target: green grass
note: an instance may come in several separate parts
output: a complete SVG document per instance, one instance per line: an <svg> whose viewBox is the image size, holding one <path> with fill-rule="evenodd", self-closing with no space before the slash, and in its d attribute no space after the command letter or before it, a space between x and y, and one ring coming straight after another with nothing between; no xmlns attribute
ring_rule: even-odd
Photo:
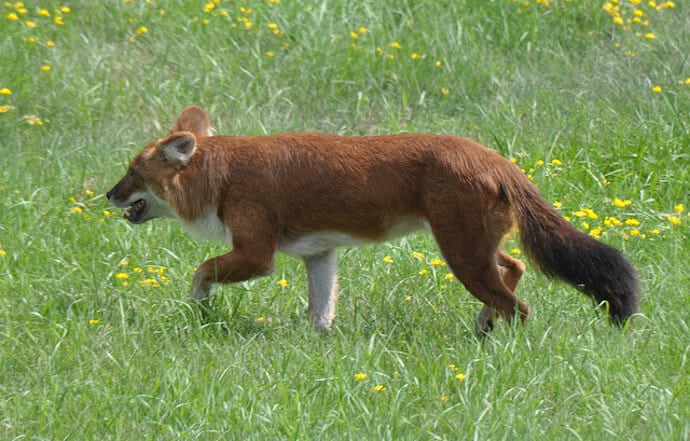
<svg viewBox="0 0 690 441"><path fill-rule="evenodd" d="M161 1L43 1L0 5L0 385L0 439L594 439L690 440L690 289L690 216L690 83L690 11L684 1L659 11L643 1L638 7L648 25L632 23L635 7L625 0L611 16L601 2L552 1L549 6L508 1L415 2L384 0L307 2L223 1L204 13L205 2ZM549 280L529 265L518 294L534 308L528 327L503 325L484 341L473 337L473 319L480 306L457 281L446 279L447 268L430 263L440 256L429 236L418 235L389 244L340 251L341 293L333 333L317 336L305 312L307 278L299 261L279 255L275 275L236 286L217 288L212 317L202 321L185 302L195 266L226 247L192 241L175 223L160 221L134 228L103 197L141 146L165 133L182 107L194 102L207 109L219 134L257 134L310 129L345 134L417 132L451 133L473 138L517 161L543 193L579 228L624 251L639 271L643 292L640 315L626 332L611 327L591 302L560 282ZM510 236L505 249L517 254L520 244Z"/></svg>

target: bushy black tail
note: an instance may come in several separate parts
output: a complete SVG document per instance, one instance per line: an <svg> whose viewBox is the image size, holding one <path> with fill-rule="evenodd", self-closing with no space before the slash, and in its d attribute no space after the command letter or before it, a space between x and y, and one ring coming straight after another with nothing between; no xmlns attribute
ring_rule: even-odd
<svg viewBox="0 0 690 441"><path fill-rule="evenodd" d="M639 289L637 276L633 267L624 257L621 252L577 230L556 211L538 192L521 173L519 177L513 176L513 185L505 189L518 221L521 239L529 258L548 275L557 277L571 284L579 290L595 299L598 303L607 302L611 321L617 324L622 324L639 309Z"/></svg>

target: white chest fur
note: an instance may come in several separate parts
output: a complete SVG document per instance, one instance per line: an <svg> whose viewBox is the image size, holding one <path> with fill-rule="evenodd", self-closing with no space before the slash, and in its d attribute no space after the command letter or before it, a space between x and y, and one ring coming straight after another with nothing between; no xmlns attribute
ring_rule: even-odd
<svg viewBox="0 0 690 441"><path fill-rule="evenodd" d="M196 238L213 241L219 241L228 243L232 243L232 236L230 231L222 222L215 212L210 212L191 221L180 220L190 234Z"/></svg>

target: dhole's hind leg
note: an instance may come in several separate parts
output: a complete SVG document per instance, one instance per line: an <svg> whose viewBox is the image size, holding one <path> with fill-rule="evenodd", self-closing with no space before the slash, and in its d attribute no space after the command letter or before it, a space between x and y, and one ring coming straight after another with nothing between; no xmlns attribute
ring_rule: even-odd
<svg viewBox="0 0 690 441"><path fill-rule="evenodd" d="M484 332L491 330L496 313L511 321L517 309L520 318L524 323L528 319L530 312L529 306L517 298L513 293L521 274L521 269L516 260L510 257L499 249L500 240L512 223L508 217L502 217L503 212L494 212L482 219L465 215L451 216L446 212L437 218L430 216L429 220L433 235L449 267L466 289L486 305L477 318L477 331ZM472 210L472 201L466 201L465 210ZM477 204L477 212L481 211L481 204Z"/></svg>
<svg viewBox="0 0 690 441"><path fill-rule="evenodd" d="M330 329L335 313L335 308L337 297L337 254L335 248L316 255L303 257L305 264L308 278L309 300L308 311L318 331L321 331Z"/></svg>
<svg viewBox="0 0 690 441"><path fill-rule="evenodd" d="M497 256L498 269L504 284L511 292L515 293L519 281L525 270L525 264L519 260L513 258L500 249ZM478 332L483 332L487 330L493 329L495 322L500 316L497 310L485 304L477 316L476 321L476 328Z"/></svg>

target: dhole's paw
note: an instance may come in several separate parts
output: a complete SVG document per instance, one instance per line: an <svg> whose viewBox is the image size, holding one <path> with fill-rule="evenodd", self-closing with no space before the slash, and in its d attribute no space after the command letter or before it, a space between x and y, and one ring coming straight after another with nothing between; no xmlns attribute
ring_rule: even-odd
<svg viewBox="0 0 690 441"><path fill-rule="evenodd" d="M480 336L487 334L493 330L496 323L501 317L495 309L488 306L484 305L482 309L478 314L475 321L475 333Z"/></svg>

